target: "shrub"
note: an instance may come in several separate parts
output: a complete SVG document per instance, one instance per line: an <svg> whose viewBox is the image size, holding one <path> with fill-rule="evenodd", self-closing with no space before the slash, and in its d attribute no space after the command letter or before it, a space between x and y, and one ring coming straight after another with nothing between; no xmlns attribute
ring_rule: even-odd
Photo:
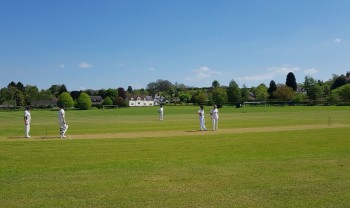
<svg viewBox="0 0 350 208"><path fill-rule="evenodd" d="M77 108L84 110L89 109L92 107L92 102L90 96L86 93L81 93L77 100Z"/></svg>
<svg viewBox="0 0 350 208"><path fill-rule="evenodd" d="M105 105L113 105L113 102L111 98L107 96L104 100L102 104Z"/></svg>
<svg viewBox="0 0 350 208"><path fill-rule="evenodd" d="M57 105L60 106L64 106L66 108L70 108L74 106L74 102L71 96L68 92L64 92L58 96L58 98Z"/></svg>
<svg viewBox="0 0 350 208"><path fill-rule="evenodd" d="M120 106L125 106L125 102L123 98L121 97L117 97L114 102L113 104Z"/></svg>

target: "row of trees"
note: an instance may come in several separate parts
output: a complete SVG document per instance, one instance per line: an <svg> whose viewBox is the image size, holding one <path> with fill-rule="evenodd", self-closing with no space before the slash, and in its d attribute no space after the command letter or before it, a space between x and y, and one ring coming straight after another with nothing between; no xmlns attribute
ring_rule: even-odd
<svg viewBox="0 0 350 208"><path fill-rule="evenodd" d="M115 104L121 106L127 105L128 98L138 96L153 96L157 95L173 102L207 104L211 104L215 103L219 105L241 103L247 101L276 101L280 102L293 101L294 103L317 104L323 104L332 105L350 102L350 71L343 75L335 75L330 79L326 81L317 80L310 76L306 76L303 83L297 83L294 74L291 72L287 75L285 84L278 84L272 79L268 87L264 84L254 87L249 88L244 85L241 87L233 80L226 86L221 86L217 80L214 80L211 87L199 88L189 87L183 84L176 83L174 84L167 80L159 80L149 83L145 89L134 90L130 85L126 90L122 87L115 89L110 88L108 89L77 91L68 92L66 85L53 85L48 89L39 90L36 86L28 85L24 86L21 82L16 83L12 82L0 90L0 105L17 106L23 106L32 105L33 101L38 100L48 100L57 98L59 103L62 102L67 106L74 106L80 108L86 109L91 107L91 100L89 96L101 96L104 100L103 104L108 105Z"/></svg>

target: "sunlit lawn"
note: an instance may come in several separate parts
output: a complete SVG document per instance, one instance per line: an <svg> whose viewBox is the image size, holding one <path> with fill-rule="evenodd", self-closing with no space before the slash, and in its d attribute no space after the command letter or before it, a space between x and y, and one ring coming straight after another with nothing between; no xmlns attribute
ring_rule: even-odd
<svg viewBox="0 0 350 208"><path fill-rule="evenodd" d="M348 207L350 199L350 143L349 139L350 129L349 107L269 107L266 112L261 108L251 109L245 113L240 109L226 106L220 110L219 132L198 132L199 124L196 114L197 107L171 107L165 106L165 122L160 122L155 108L138 108L113 110L67 111L67 120L70 125L69 132L73 139L61 140L54 138L58 133L57 111L32 111L32 139L23 139L23 112L0 112L0 207ZM326 127L307 130L281 131L247 133L244 129L255 128L312 125L316 124ZM74 135L109 134L118 132L140 132L139 136L134 138L92 139L74 139ZM157 131L170 133L165 137L145 138L141 135ZM241 133L230 134L219 133L229 129L242 129ZM177 136L173 134L178 131L194 132L189 136ZM45 138L47 124L49 139ZM207 117L207 127L211 127L210 121ZM341 123L343 127L331 127ZM211 107L206 107L207 116Z"/></svg>

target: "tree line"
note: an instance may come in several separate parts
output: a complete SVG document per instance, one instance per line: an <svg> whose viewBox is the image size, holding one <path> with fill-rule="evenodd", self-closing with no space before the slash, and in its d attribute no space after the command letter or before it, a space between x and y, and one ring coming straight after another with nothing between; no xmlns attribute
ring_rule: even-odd
<svg viewBox="0 0 350 208"><path fill-rule="evenodd" d="M126 90L121 87L115 89L111 88L107 89L94 90L90 89L82 91L68 91L65 85L53 85L49 88L39 90L36 86L30 85L25 86L20 82L16 83L12 81L5 87L0 90L0 105L15 106L19 107L32 105L33 101L38 100L44 100L57 99L57 104L63 104L68 107L76 107L86 109L91 107L91 101L90 96L101 96L103 99L103 105L110 105L127 106L129 97L146 96L158 96L170 101L172 103L178 103L215 104L220 105L229 104L233 105L249 101L291 102L311 105L322 104L326 105L349 104L350 100L350 71L343 75L337 75L333 74L329 80L325 81L317 80L310 76L305 76L303 83L297 83L295 75L291 72L287 74L285 83L281 84L271 80L268 87L263 83L257 86L248 88L245 84L241 87L232 79L228 86L222 85L216 80L212 81L212 86L199 88L195 87L190 87L183 84L175 83L174 84L167 80L159 79L146 85L146 89L133 89L130 85Z"/></svg>

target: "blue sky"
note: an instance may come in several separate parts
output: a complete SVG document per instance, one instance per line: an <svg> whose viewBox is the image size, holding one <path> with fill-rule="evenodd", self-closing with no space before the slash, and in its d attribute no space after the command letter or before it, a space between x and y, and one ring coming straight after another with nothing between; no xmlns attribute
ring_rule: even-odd
<svg viewBox="0 0 350 208"><path fill-rule="evenodd" d="M302 83L307 75L325 81L331 78L333 74L344 74L350 70L350 1L346 0L59 0L0 0L0 87L5 87L9 82L13 81L36 86L40 89L47 89L53 84L65 84L69 90L100 89L114 88L131 86L135 89L146 88L148 83L161 79L184 84L189 86L202 87L210 86L215 79L222 85L228 85L231 80L235 80L239 85L256 86L262 83L268 85L272 79L277 83L285 83L287 72L293 72L298 83Z"/></svg>

